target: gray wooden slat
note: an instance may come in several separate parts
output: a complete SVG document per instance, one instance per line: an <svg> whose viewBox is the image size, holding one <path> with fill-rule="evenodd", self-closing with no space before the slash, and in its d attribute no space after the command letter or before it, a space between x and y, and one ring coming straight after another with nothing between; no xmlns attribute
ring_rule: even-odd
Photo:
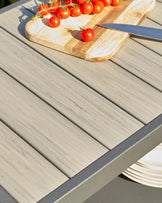
<svg viewBox="0 0 162 203"><path fill-rule="evenodd" d="M71 71L71 67L70 67L72 64L72 60L71 62L69 66L68 66L66 62L62 60L62 58L67 59L69 59L69 57L63 54L59 53L58 54L60 56L57 56L57 53L58 52L52 51L51 56L55 53L56 53L56 61L59 62L61 63L59 64L63 64L63 62L66 66L68 71ZM72 71L74 68L75 72L74 70L75 73L78 63L78 61L81 65L85 66L84 65L84 64L88 64L90 65L91 63L84 62L86 63L84 63L82 60L78 59L75 60L75 57L74 59L74 64L72 68ZM15 31L18 27L18 31L20 32L17 36L24 40L26 42L27 42L23 35L19 36L18 35L23 33L21 32L23 31L22 29L23 27L21 23L20 23L21 25L17 27L14 28L16 28ZM43 48L41 46L37 45L33 45L34 48L35 46L42 49L43 50L46 50L44 51L42 51L42 53L46 53L47 54L48 56L48 51L47 52L45 51L49 49ZM91 68L95 68L95 69L99 70L100 65L98 66L96 65L89 68L89 75L90 77L90 74ZM86 67L82 69L86 70L86 68L88 68L88 65L85 65ZM106 63L107 67L108 69L110 65L109 64L107 65ZM23 20L24 19L24 15L22 18L19 19ZM113 63L109 63L113 66L114 69L116 67L111 64ZM82 78L84 79L85 76L84 74ZM106 64L105 63L104 61L103 63L100 64ZM89 80L85 80L86 82L88 81L89 83ZM80 78L80 73L78 74L79 76ZM102 65L101 65L101 69L102 69ZM88 71L86 72L84 73L86 74ZM100 87L99 85L99 89L100 91ZM31 43L30 43L28 44L33 44ZM0 23L1 25L1 20ZM54 55L53 58L54 60ZM73 57L71 57L72 58L73 60ZM97 71L96 72L97 74ZM91 82L90 83L91 85Z"/></svg>
<svg viewBox="0 0 162 203"><path fill-rule="evenodd" d="M0 123L0 185L6 189L14 198L16 201L23 203L34 203L42 198L50 192L55 189L63 183L69 179L37 152L20 138L12 131L1 122ZM3 200L3 197L0 197L0 201Z"/></svg>
<svg viewBox="0 0 162 203"><path fill-rule="evenodd" d="M128 40L118 52L112 59L112 60L132 73L143 79L145 81L152 85L156 88L162 91L162 57L158 54L153 53L153 51L144 47L141 45L133 41ZM149 46L149 42L150 44L153 43L148 41L148 42L144 42ZM135 40L140 41L142 40L135 39ZM158 49L161 50L161 47Z"/></svg>
<svg viewBox="0 0 162 203"><path fill-rule="evenodd" d="M134 163L151 150L158 145L162 140L162 114L156 118L148 124L134 134L128 139L106 154L87 168L82 171L74 177L44 198L37 203L51 203L55 202L60 203L71 203L73 202L82 203L89 197L94 194L105 185L127 168Z"/></svg>
<svg viewBox="0 0 162 203"><path fill-rule="evenodd" d="M136 38L138 42L139 41L143 44L147 46L147 47L151 47L151 49L155 50L157 53L162 54L162 48L161 43L157 42L158 41L144 40ZM161 28L162 24L161 26L155 22L150 20L147 19L149 18L146 18L140 25L153 27L161 29L162 27ZM37 12L37 7L36 5L38 4L35 4L31 1L24 5L24 6L35 13ZM153 14L149 16L147 16L151 18L152 15L153 20L156 20L153 18L155 14L157 17L157 13L161 13L159 11L159 6L158 8L159 2L157 2L157 6L153 9L154 10L150 12L152 13L153 11ZM41 2L46 2L46 0L42 0ZM162 7L160 7L160 11L162 12ZM161 18L160 16L160 18L158 17L160 20Z"/></svg>
<svg viewBox="0 0 162 203"><path fill-rule="evenodd" d="M38 11L38 5L43 3L47 3L49 1L47 0L37 0L39 1L32 0L34 1L29 0L29 1L22 3L23 7L27 8L28 9L34 13L37 13Z"/></svg>
<svg viewBox="0 0 162 203"><path fill-rule="evenodd" d="M31 42L27 40L24 36L24 27L26 22L31 18L32 14L22 8L18 7L10 11L2 14L0 18L0 24L5 28L22 40L26 43L38 50L42 53L61 66L69 72L70 72L98 91L105 96L109 98L126 110L140 119L144 122L147 123L161 113L161 94L140 80L123 70L117 65L114 64L109 61L97 63L87 62L81 59L74 57L70 57L67 55L47 48ZM14 26L10 26L4 22L8 19L10 15L10 20L7 22L16 25ZM151 60L153 65L155 56L157 58L155 53L153 51ZM140 60L136 60L136 63L134 64L134 68L140 64ZM148 60L147 56L143 55L142 61ZM141 47L140 43L137 49Z"/></svg>
<svg viewBox="0 0 162 203"><path fill-rule="evenodd" d="M144 80L152 85L156 88L162 91L162 43L158 41L150 40L142 38L134 37L132 37L133 40L138 42L142 45L139 45L131 40L128 40L118 52L112 59L112 60L120 65L126 69ZM140 25L143 26L153 27L155 28L162 29L162 26L146 18ZM153 51L159 54L153 54L152 51ZM138 57L138 61L137 63L137 59ZM145 47L141 46L144 45ZM143 58L144 60L141 59Z"/></svg>
<svg viewBox="0 0 162 203"><path fill-rule="evenodd" d="M160 5L162 1L162 0L156 0L156 7L159 7L157 8L154 7L152 11L149 13L149 17L153 20L158 22L158 23L162 22L161 20L160 13L157 14L159 15L157 15L155 10L160 11L161 9L161 5ZM29 9L33 11L35 14L38 10L37 9L37 3L36 1L29 1L27 4L26 2L24 6ZM43 2L47 3L49 1L45 0L39 0L38 2L41 2L39 3ZM159 8L160 6L160 10Z"/></svg>
<svg viewBox="0 0 162 203"><path fill-rule="evenodd" d="M136 37L130 37L134 40L140 43L145 46L151 50L155 51L157 53L162 56L162 42L154 40L149 40L144 38ZM144 26L151 27L159 29L162 29L162 26L152 21L147 18L139 25Z"/></svg>
<svg viewBox="0 0 162 203"><path fill-rule="evenodd" d="M161 25L162 25L162 20L161 16L162 10L162 3L158 1L156 1L156 7L148 14L148 18L149 18L158 23Z"/></svg>
<svg viewBox="0 0 162 203"><path fill-rule="evenodd" d="M140 25L153 27L158 28L159 28L160 30L161 26L155 22L153 22L157 20L153 18L158 17L156 18L160 19L156 21L158 22L160 22L158 21L162 19L161 18L160 16L157 17L157 13L158 13L158 16L162 11L162 9L161 4L159 9L159 4L161 3L157 2L157 4L150 13L149 12L148 18L146 18ZM159 43L154 41L153 40L151 44L151 41L149 41L151 46L151 48L157 50L155 51L161 54L162 52L161 43ZM27 3L24 6L35 13L37 12L37 8L36 4L35 4L31 1ZM145 45L149 46L147 42L148 42L148 40L141 40L140 42ZM149 17L150 19L152 16L152 20L148 20ZM44 0L42 0L42 2L47 2ZM153 19L154 21L152 21Z"/></svg>
<svg viewBox="0 0 162 203"><path fill-rule="evenodd" d="M80 82L59 69L57 66L48 61L20 42L2 30L0 30L0 35L2 40L1 47L1 56L0 63L1 67L20 81L39 95L64 114L91 134L98 140L108 147L112 148L128 137L143 125L117 107L81 83ZM5 49L9 45L11 49ZM16 65L13 67L13 60Z"/></svg>
<svg viewBox="0 0 162 203"><path fill-rule="evenodd" d="M27 141L40 152L69 176L73 176L88 165L108 151L108 150L81 130L42 101L41 100L2 71L0 73L0 90L1 94L0 101L0 106L1 118L5 121L18 133Z"/></svg>

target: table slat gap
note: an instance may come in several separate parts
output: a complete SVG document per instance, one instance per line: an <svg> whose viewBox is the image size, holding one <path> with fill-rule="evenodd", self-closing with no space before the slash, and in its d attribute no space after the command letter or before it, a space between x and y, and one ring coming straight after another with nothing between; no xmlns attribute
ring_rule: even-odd
<svg viewBox="0 0 162 203"><path fill-rule="evenodd" d="M138 41L138 39L134 38L132 38L130 39L141 45L148 49L156 54L160 56L162 56L162 54L158 52L153 49L152 49L148 46ZM158 41L157 40L157 42L158 42ZM160 41L159 42L160 44ZM160 51L161 51L161 50L160 49Z"/></svg>
<svg viewBox="0 0 162 203"><path fill-rule="evenodd" d="M0 123L1 122L9 129L15 134L15 136L19 137L21 139L28 145L38 153L51 164L56 168L63 174L68 178L70 179L71 177L64 171L60 168L46 156L38 149L34 146L33 145L31 142L27 141L27 139L26 139L12 127L5 121L2 119L0 119Z"/></svg>
<svg viewBox="0 0 162 203"><path fill-rule="evenodd" d="M65 85L61 84L57 87L61 90L57 93L58 90L52 91L55 89L52 83L50 82L43 92L39 91L39 97L43 98L43 100L49 103L64 114L74 123L90 135L94 134L93 135L97 141L101 143L109 149L118 144L122 140L126 138L129 134L128 131L132 133L142 126L142 123L124 111L118 106L114 104L95 91L89 88L83 84L79 81L68 75L66 79L61 69L61 75L59 75L60 69L58 71L54 70L50 62L46 61L43 57L43 61L45 60L45 64L48 65L48 68L41 63L39 65L41 68L39 72L35 70L39 68L32 65L28 61L28 57L31 61L31 56L33 57L34 53L26 52L26 47L24 54L26 62L25 63L26 69L32 69L26 72L26 71L20 68L13 68L8 60L2 65L2 69L3 69L24 85L31 90L36 93L43 88L42 81L48 81L49 77L51 81L58 81L57 77L61 78L59 81L64 81ZM22 49L14 56L13 54L15 49L11 50L12 48L12 43L11 38L5 35L5 39L7 37L7 44L10 40L10 49L7 53L9 56L10 50L15 59L16 60L18 54L24 50L22 45L18 48ZM68 94L67 93L62 95L62 93L67 86L72 87L70 88L75 90L67 90ZM126 126L124 120L126 119L130 123L129 128ZM114 113L117 113L119 118L114 119ZM92 126L92 119L93 121L95 116L95 125ZM73 109L73 112L69 112L68 108ZM57 96L59 98L59 102L55 101ZM76 116L76 112L80 112L80 114ZM36 77L34 80L34 84L32 77ZM44 78L46 74L47 75L45 80ZM12 42L16 43L18 47L18 44L14 41ZM23 63L19 66L22 67ZM107 135L108 129L110 130ZM38 58L37 54L35 58ZM100 121L102 118L102 124ZM108 125L109 122L112 125ZM43 71L45 73L40 73ZM74 95L75 91L77 93ZM98 105L101 103L103 105ZM78 110L78 105L80 106ZM40 59L42 60L42 56ZM67 106L65 109L65 105ZM88 115L84 117L84 115ZM22 63L22 61L19 62Z"/></svg>
<svg viewBox="0 0 162 203"><path fill-rule="evenodd" d="M56 187L52 193L48 190L49 195L41 195L37 200L41 203L55 200L61 203L81 202L94 193L118 175L131 164L158 144L162 138L162 113L158 118L154 118L162 112L162 97L159 90L161 89L160 69L161 65L160 52L160 46L152 42L147 44L140 39L129 39L113 59L114 60L98 63L90 63L68 55L57 52L30 42L24 37L24 25L32 15L30 9L34 3L30 0L23 0L0 11L0 36L2 44L0 64L0 79L2 93L0 99L0 110L3 119L2 124L12 133L18 134L14 139L19 139L32 150L52 167L57 166L56 172L59 168L66 173L61 173L63 178L67 178L60 187ZM156 6L144 23L151 25L160 26L161 22L160 12L162 0L158 0ZM56 90L55 85L58 83L51 83L54 81L64 81L57 87L61 88L58 95L53 94ZM102 142L105 144L105 140L99 141L96 140L111 134L106 145L102 146ZM80 115L89 120L83 121L82 117L78 119L74 114L76 112ZM67 97L74 104L69 107L66 101ZM35 66L30 69L30 57L34 62ZM14 182L13 187L9 185L12 191L18 185ZM60 98L64 87L66 93ZM22 3L30 7L23 9ZM4 137L4 143L7 143L7 137ZM7 154L10 150L6 150L8 144L4 150ZM71 97L73 91L77 96ZM47 88L43 85L48 81ZM152 70L149 66L154 67L154 73ZM125 131L129 127L126 137ZM50 187L48 183L43 186ZM0 169L5 165L0 164ZM73 114L69 113L73 108ZM0 158L4 155L0 152ZM38 169L36 175L40 174ZM38 65L34 58L38 60ZM66 90L66 86L71 90ZM77 86L77 91L73 88ZM99 123L103 121L103 126ZM111 136L116 141L112 141ZM109 150L103 146L108 146ZM75 159L74 154L79 159ZM53 74L58 76L51 77ZM142 52L138 54L137 50ZM41 69L37 71L40 65ZM62 99L65 102L61 104ZM122 127L123 120L125 122ZM71 142L67 140L67 136ZM32 144L28 146L28 142ZM44 179L46 178L41 174Z"/></svg>
<svg viewBox="0 0 162 203"><path fill-rule="evenodd" d="M155 20L149 17L146 18L153 22L157 24L158 25L162 26L162 23Z"/></svg>
<svg viewBox="0 0 162 203"><path fill-rule="evenodd" d="M150 143L154 142L154 146L157 146L162 140L161 132L162 128L162 113L152 121L136 132L123 142L101 157L92 164L83 170L67 182L61 185L57 190L53 191L36 203L47 203L45 202L51 203L55 202L60 203L69 203L77 201L79 203L81 203L91 196L90 193L97 192L101 187L99 186L102 181L102 187L111 181L112 179L111 175L112 169L111 165L114 165L114 158L120 156L118 160L120 164L113 172L117 175L119 175L118 170L119 166L124 171L123 165L122 163L127 161L128 167L137 160L136 156L140 154L141 158L143 156L140 149L139 144L142 148L142 144L144 146L150 147ZM130 152L132 157L131 158L135 161L127 160ZM145 154L150 151L145 147ZM99 183L93 187L94 183L95 182ZM158 137L158 141L156 141L155 136ZM152 133L154 136L151 138ZM89 193L86 191L89 190ZM130 150L127 149L130 148Z"/></svg>
<svg viewBox="0 0 162 203"><path fill-rule="evenodd" d="M11 32L22 40L26 43L35 48L41 50L41 54L42 53L47 56L56 63L68 70L68 72L70 72L77 77L86 82L89 86L93 86L96 90L100 92L107 97L113 100L114 102L114 97L112 98L113 95L107 95L107 91L105 88L105 83L107 86L108 81L104 81L104 84L100 79L100 86L98 86L98 82L100 74L99 73L98 78L96 78L97 70L99 67L101 74L103 70L105 73L104 76L108 77L109 71L112 67L110 66L112 66L111 62L107 62L106 65L107 67L104 71L104 67L103 67L105 63L98 63L100 64L95 63L95 64L91 63L91 67L89 67L89 63L84 63L84 61L79 59L75 57L70 57L70 59L74 61L71 63L66 63L66 60L69 60L69 56L65 54L60 53L54 50L51 50L45 47L40 46L36 44L30 42L24 38L24 28L20 26L19 32L21 33L19 33L12 27L7 25L3 22L4 20L2 19L7 19L8 16L6 14L3 18L3 14L1 20L1 25ZM151 111L147 111L146 116L142 111L138 111L135 107L132 107L131 110L134 108L135 112L131 112L132 113L141 120L146 123L150 121L158 115L150 116L147 113ZM14 23L18 26L19 26L19 22L17 22L16 18L17 15L21 15L21 10L18 9L20 8L16 8L16 11L11 12L10 14L14 20L13 24ZM28 12L24 10L23 11L23 15L30 16L28 15L33 16L28 10ZM123 107L130 111L129 106L125 106L125 101L122 106ZM78 63L80 68L81 66L83 70L82 71L79 67L78 69ZM97 80L94 85L93 80ZM132 98L128 98L132 100L130 101L133 102ZM121 83L120 79L119 78L119 83ZM64 60L61 60L63 56ZM114 78L117 75L113 75ZM111 84L108 84L110 86L111 88ZM124 77L122 74L122 78ZM77 67L76 69L75 66L77 66ZM157 8L156 6L155 9ZM130 41L129 39L128 42ZM156 53L155 56L156 58ZM126 80L127 82L127 77ZM125 95L125 90L124 93Z"/></svg>
<svg viewBox="0 0 162 203"><path fill-rule="evenodd" d="M153 85L143 78L141 77L137 74L133 72L130 71L132 70L127 69L127 68L120 64L121 63L117 61L116 63L116 59L111 59L109 60L113 62L113 63L118 65L119 67L120 65L120 69L121 68L127 72L131 74L142 81L149 85L151 87L155 89L159 92L161 93L162 90L159 88ZM140 121L145 125L147 123ZM136 40L132 40L135 41L136 43Z"/></svg>
<svg viewBox="0 0 162 203"><path fill-rule="evenodd" d="M43 54L33 47L28 44L27 44L16 36L9 31L5 29L6 28L0 26L1 29L5 31L12 36L21 42L26 45L34 51L42 56L48 60L62 70L82 83L90 89L97 93L97 94L101 96L119 108L138 121L143 124L146 124L146 122L145 122L136 116L126 109L121 106L110 98L106 96L101 92L96 89L77 76L71 72L70 72L64 67L52 60L46 55ZM34 92L29 88L26 86L21 82L14 77L9 73L2 68L2 70L8 74L16 80L22 85L29 90L34 94L36 95L44 101L49 105L55 108L54 106L53 106L41 97ZM115 64L121 68L123 67L119 65L120 64L114 62L114 61L110 59L109 61ZM131 72L127 71L127 69L123 69L133 75L141 80L141 78ZM65 116L62 112L57 109L54 110L56 110L60 113ZM144 79L143 81L145 82ZM69 117L68 119L70 120Z"/></svg>
<svg viewBox="0 0 162 203"><path fill-rule="evenodd" d="M161 43L160 41L152 40L148 40L144 38L136 37L131 37L131 40L136 40L134 41L138 42L142 45L153 51L161 56L162 54L162 50ZM161 26L156 23L153 23L155 22L148 20L150 19L144 19L146 20L142 22L141 25L142 26L151 27L159 29L162 29L162 26Z"/></svg>
<svg viewBox="0 0 162 203"><path fill-rule="evenodd" d="M159 24L160 25L162 25L162 21L161 14L162 6L161 2L156 1L156 4L154 9L149 13L147 17L153 21Z"/></svg>
<svg viewBox="0 0 162 203"><path fill-rule="evenodd" d="M58 109L43 98L40 96L35 92L31 89L25 85L20 81L17 79L12 75L6 71L1 67L0 68L1 72L2 71L13 79L26 89L31 92L34 96L38 97L38 98L49 106L61 115L68 120L73 124L75 125L80 129L85 132L88 136L92 137L92 139L97 140L95 141L101 144L101 145L109 150L111 149L102 142L87 131L81 126L73 120ZM5 121L3 122L6 123L7 126L7 123ZM67 174L64 175L68 176ZM62 172L64 173L63 170ZM59 170L61 170L60 168Z"/></svg>
<svg viewBox="0 0 162 203"><path fill-rule="evenodd" d="M77 76L71 72L67 70L67 69L51 59L46 55L45 55L41 52L40 52L32 46L30 46L30 45L26 43L15 35L10 32L11 31L6 30L6 28L0 26L0 28L8 33L21 42L26 45L34 51L42 56L48 60L55 65L57 65L57 67L64 71L68 74L76 79L82 83L95 92L106 99L107 100L113 104L118 107L125 112L138 121L143 124L146 124L146 122L141 119L133 114L125 108L124 108L118 104L118 103L114 101L109 97L105 96L104 94L93 87ZM129 73L135 77L136 77L141 80L141 78L134 74L131 73L133 72L129 72ZM118 67L122 68L122 66L117 63L115 63ZM108 60L113 63L114 63L113 59L111 60L112 59ZM146 81L142 79L142 81L143 81L145 82ZM128 72L127 69L124 70ZM22 84L24 85L23 82ZM152 87L154 87L153 85ZM157 89L158 91L158 88Z"/></svg>
<svg viewBox="0 0 162 203"><path fill-rule="evenodd" d="M68 180L68 177L66 176L59 170L55 167L39 153L18 136L7 126L2 122L0 122L0 152L0 174L1 172L0 180L0 184L5 188L7 192L11 194L16 201L26 203L30 202L33 203L37 201L62 184Z"/></svg>
<svg viewBox="0 0 162 203"><path fill-rule="evenodd" d="M63 117L43 102L18 83L3 72L1 70L1 87L0 85L2 91L0 99L1 103L0 108L2 120L6 121L7 119L7 124L22 136L36 148L40 151L59 168L71 177L95 160L108 151L108 150L80 129L65 118Z"/></svg>
<svg viewBox="0 0 162 203"><path fill-rule="evenodd" d="M162 24L161 24L147 16L146 19L147 19L157 24L158 25L162 26ZM35 13L31 10L33 9L28 8L27 6L23 6L24 8L33 14L36 14L36 10ZM150 47L146 45L145 47L150 49ZM146 20L145 21L140 24L143 25L144 24ZM155 53L159 54L159 52L155 51ZM152 49L150 50L154 51L154 49ZM57 65L59 65L58 63ZM155 26L154 25L154 27L155 27ZM159 29L160 29L160 28L159 27ZM141 42L141 44L142 44L142 43Z"/></svg>
<svg viewBox="0 0 162 203"><path fill-rule="evenodd" d="M79 79L78 76L74 75L73 73L71 74L72 73L68 71L68 73L66 70L66 72L73 76L77 79ZM128 113L130 113L131 117L133 114L132 114L128 111L124 109L126 108L124 108L120 106L120 107ZM83 81L87 86L91 87L92 86L86 83L82 80L80 78L81 83ZM145 123L147 122L143 121L136 116L134 117L140 120L138 121L141 121ZM44 56L49 60L52 62L50 58L47 58L49 57L43 54L43 56ZM60 69L61 68L63 67L59 65ZM19 40L19 37L18 39L16 35L15 37ZM37 51L40 55L41 53ZM9 34L12 34L9 32L8 30ZM21 38L20 41L22 41ZM63 70L65 70L64 67ZM93 90L95 90L94 87ZM108 98L107 95L106 98ZM115 104L117 104L116 101ZM112 101L111 98L110 100ZM30 48L30 45L29 46ZM32 48L33 50L33 47ZM103 96L103 93L102 94Z"/></svg>

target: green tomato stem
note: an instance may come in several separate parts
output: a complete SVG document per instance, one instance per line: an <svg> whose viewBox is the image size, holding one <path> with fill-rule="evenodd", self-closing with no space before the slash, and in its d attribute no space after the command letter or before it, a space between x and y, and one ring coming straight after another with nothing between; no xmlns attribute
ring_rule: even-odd
<svg viewBox="0 0 162 203"><path fill-rule="evenodd" d="M42 11L37 12L37 14L39 17L43 17L42 16L40 13L44 11L47 11L52 9L63 8L64 9L65 7L65 9L69 6L73 6L73 7L77 5L77 3L69 3L71 4L63 5L62 5L54 7L51 8L51 7L40 10Z"/></svg>

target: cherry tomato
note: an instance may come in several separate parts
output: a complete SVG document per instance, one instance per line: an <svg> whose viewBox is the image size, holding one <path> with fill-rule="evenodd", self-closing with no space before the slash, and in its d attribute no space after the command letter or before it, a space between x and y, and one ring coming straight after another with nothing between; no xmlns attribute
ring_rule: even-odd
<svg viewBox="0 0 162 203"><path fill-rule="evenodd" d="M49 19L49 23L50 27L55 28L59 26L60 24L60 18L56 17L58 16L53 16Z"/></svg>
<svg viewBox="0 0 162 203"><path fill-rule="evenodd" d="M91 0L92 5L93 4L99 0Z"/></svg>
<svg viewBox="0 0 162 203"><path fill-rule="evenodd" d="M65 7L61 7L57 9L57 13L58 17L62 19L66 19L70 16L70 12L69 8Z"/></svg>
<svg viewBox="0 0 162 203"><path fill-rule="evenodd" d="M72 17L77 17L81 15L82 13L81 9L79 5L74 6L72 9L71 7L70 14Z"/></svg>
<svg viewBox="0 0 162 203"><path fill-rule="evenodd" d="M93 8L93 4L91 3L84 3L81 8L82 9L82 13L86 14L90 14L92 12Z"/></svg>
<svg viewBox="0 0 162 203"><path fill-rule="evenodd" d="M87 1L85 0L77 0L75 1L79 4L83 4Z"/></svg>
<svg viewBox="0 0 162 203"><path fill-rule="evenodd" d="M112 6L119 6L121 4L121 0L112 0Z"/></svg>
<svg viewBox="0 0 162 203"><path fill-rule="evenodd" d="M45 11L44 11L40 12L42 10L43 9L48 9L49 8L48 4L42 3L44 4L41 4L38 8L38 12L39 12L41 13L39 14L43 16L50 14L49 13L50 11L49 10Z"/></svg>
<svg viewBox="0 0 162 203"><path fill-rule="evenodd" d="M93 12L94 14L98 14L102 12L103 8L101 4L97 2L93 4Z"/></svg>
<svg viewBox="0 0 162 203"><path fill-rule="evenodd" d="M65 2L66 6L67 4L76 3L76 0L66 0Z"/></svg>
<svg viewBox="0 0 162 203"><path fill-rule="evenodd" d="M102 0L102 2L103 2L105 7L110 6L112 4L112 0Z"/></svg>
<svg viewBox="0 0 162 203"><path fill-rule="evenodd" d="M57 9L59 8L53 8L56 7L60 6L60 3L57 1L55 1L55 2L51 4L50 9L51 7L50 12L52 14L56 14L57 13Z"/></svg>
<svg viewBox="0 0 162 203"><path fill-rule="evenodd" d="M67 5L71 3L71 0L66 0L65 3L65 5Z"/></svg>
<svg viewBox="0 0 162 203"><path fill-rule="evenodd" d="M76 3L76 0L66 0L65 2L65 6L66 5L73 3ZM72 6L68 6L69 10L74 7Z"/></svg>
<svg viewBox="0 0 162 203"><path fill-rule="evenodd" d="M94 30L90 28L86 28L88 29L83 30L81 34L81 39L84 41L88 42L93 40L95 35Z"/></svg>
<svg viewBox="0 0 162 203"><path fill-rule="evenodd" d="M102 10L104 9L104 3L100 0L98 1L94 4L99 4L100 5Z"/></svg>

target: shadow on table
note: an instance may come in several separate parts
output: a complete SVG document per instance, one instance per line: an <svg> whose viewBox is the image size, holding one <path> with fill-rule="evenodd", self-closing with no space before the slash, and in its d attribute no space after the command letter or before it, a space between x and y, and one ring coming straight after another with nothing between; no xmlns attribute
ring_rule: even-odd
<svg viewBox="0 0 162 203"><path fill-rule="evenodd" d="M20 9L20 10L22 14L23 15L19 16L19 21L18 30L21 35L25 37L25 26L28 21L35 15L33 12L31 12L27 9L23 7Z"/></svg>
<svg viewBox="0 0 162 203"><path fill-rule="evenodd" d="M19 16L19 23L18 30L21 35L25 37L25 26L28 21L36 14L37 10L37 6L33 6L35 7L31 7L30 9L24 7L23 6L20 10L22 14L23 15ZM81 39L80 35L80 31L78 30L69 30L71 29L68 30L71 35L75 38L80 41ZM42 21L46 26L49 26L48 22L48 18L43 18Z"/></svg>
<svg viewBox="0 0 162 203"><path fill-rule="evenodd" d="M37 12L38 7L37 2L36 0L33 0L34 4L33 3L31 7L29 6L25 7L23 4L20 10L22 14L23 15L19 16L19 23L20 21L18 28L19 33L23 36L25 37L25 26L26 24ZM38 2L47 2L47 0L41 0Z"/></svg>
<svg viewBox="0 0 162 203"><path fill-rule="evenodd" d="M162 38L161 40L159 39L154 39L152 38L139 36L131 34L131 39L137 40L135 39L140 39L148 41L161 42L162 42Z"/></svg>

